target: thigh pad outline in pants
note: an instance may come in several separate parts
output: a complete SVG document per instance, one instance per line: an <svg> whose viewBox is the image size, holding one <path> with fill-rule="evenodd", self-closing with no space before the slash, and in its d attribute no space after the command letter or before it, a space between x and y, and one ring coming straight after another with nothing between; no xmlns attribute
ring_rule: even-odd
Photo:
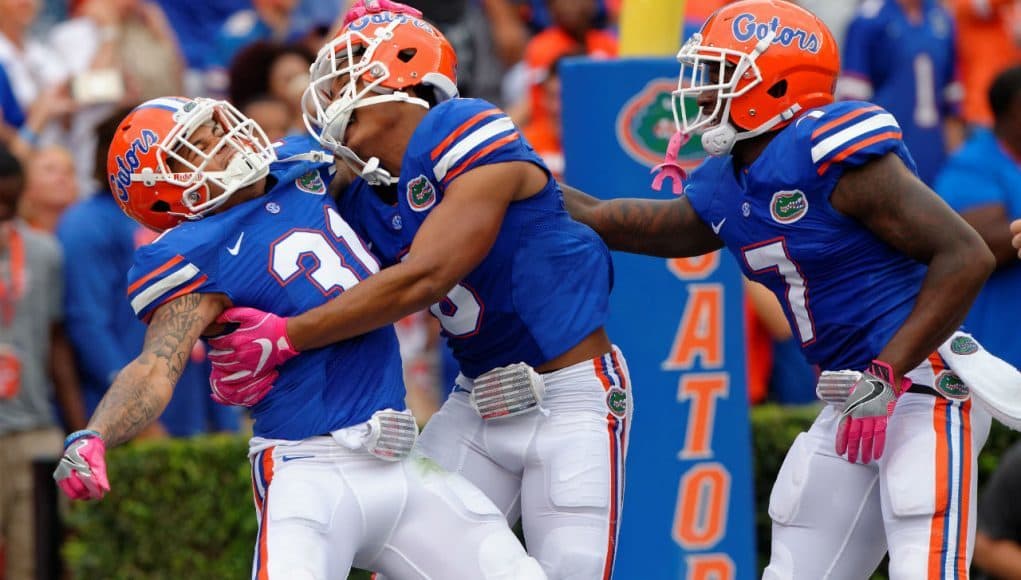
<svg viewBox="0 0 1021 580"><path fill-rule="evenodd" d="M817 420L811 430L798 436L785 458L770 496L769 513L773 523L773 532L770 562L763 576L764 580L809 580L830 579L837 580L866 579L879 563L886 550L878 488L878 474L875 467L849 463L833 451L833 425L827 420Z"/></svg>
<svg viewBox="0 0 1021 580"><path fill-rule="evenodd" d="M526 468L522 505L524 532L531 553L539 559L550 576L560 579L578 579L601 578L611 556L607 551L616 540L616 527L619 516L617 467L611 458L606 418L580 413L566 418L551 417L540 431L536 444L537 455L542 461Z"/></svg>
<svg viewBox="0 0 1021 580"><path fill-rule="evenodd" d="M397 526L377 559L370 565L389 578L477 578L481 580L540 580L546 577L536 561L528 556L497 508L484 494L460 475L443 470L429 458L417 454L404 462L408 485L408 499Z"/></svg>
<svg viewBox="0 0 1021 580"><path fill-rule="evenodd" d="M458 473L485 493L512 524L520 515L521 475L499 464L489 453L486 438L486 425L471 406L465 392L456 392L451 395L438 413L433 416L422 431L416 448L448 471Z"/></svg>
<svg viewBox="0 0 1021 580"><path fill-rule="evenodd" d="M330 466L309 463L277 464L278 469L267 489L265 513L256 548L256 568L266 567L270 578L324 580L349 568L361 534L359 510L353 498L341 479L337 477ZM358 524L338 526L338 515L344 521Z"/></svg>

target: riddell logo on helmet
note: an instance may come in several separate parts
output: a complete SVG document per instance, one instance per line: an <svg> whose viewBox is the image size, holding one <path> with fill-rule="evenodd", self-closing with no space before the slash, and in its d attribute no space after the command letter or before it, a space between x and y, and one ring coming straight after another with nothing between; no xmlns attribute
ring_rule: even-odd
<svg viewBox="0 0 1021 580"><path fill-rule="evenodd" d="M800 49L814 54L819 52L822 42L818 35L799 28L794 28L787 26L781 26L778 17L774 17L768 22L759 22L754 14L748 13L742 13L734 19L732 31L735 38L742 42L747 41L755 37L762 41L770 31L777 31L772 43L787 46L797 45Z"/></svg>
<svg viewBox="0 0 1021 580"><path fill-rule="evenodd" d="M115 159L117 171L110 183L115 188L118 199L126 203L129 199L127 188L131 182L131 174L141 166L139 155L147 153L151 147L158 142L158 137L155 132L147 129L142 131L141 135L132 142L127 152L122 156L118 155Z"/></svg>
<svg viewBox="0 0 1021 580"><path fill-rule="evenodd" d="M404 23L410 23L431 33L434 33L432 26L426 22L417 18L410 17L404 14L397 14L389 12L381 12L364 16L352 22L348 25L347 30L354 32L361 31L371 24L388 24L396 19Z"/></svg>

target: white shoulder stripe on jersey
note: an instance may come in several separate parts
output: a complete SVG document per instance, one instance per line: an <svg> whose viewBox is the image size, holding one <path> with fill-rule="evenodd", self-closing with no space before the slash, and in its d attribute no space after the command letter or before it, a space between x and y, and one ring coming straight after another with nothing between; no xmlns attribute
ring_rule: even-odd
<svg viewBox="0 0 1021 580"><path fill-rule="evenodd" d="M449 170L471 151L486 141L502 133L515 130L513 122L506 116L501 117L488 123L468 134L438 160L434 168L434 174L437 181L442 181Z"/></svg>
<svg viewBox="0 0 1021 580"><path fill-rule="evenodd" d="M872 116L854 124L821 141L811 148L812 159L815 164L836 150L847 145L862 135L884 127L899 130L899 126L892 114L884 113Z"/></svg>
<svg viewBox="0 0 1021 580"><path fill-rule="evenodd" d="M132 299L130 303L136 315L162 296L167 292L179 286L195 277L199 273L199 269L191 263L187 263L175 272L156 282Z"/></svg>

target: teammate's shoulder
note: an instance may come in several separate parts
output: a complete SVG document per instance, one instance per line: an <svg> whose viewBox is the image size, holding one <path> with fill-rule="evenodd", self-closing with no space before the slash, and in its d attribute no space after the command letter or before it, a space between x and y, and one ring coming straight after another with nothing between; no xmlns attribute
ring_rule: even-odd
<svg viewBox="0 0 1021 580"><path fill-rule="evenodd" d="M831 166L844 162L855 164L855 158L868 157L888 152L903 142L901 128L892 114L878 105L862 101L842 101L808 111L795 122L791 136L794 141L793 145L799 148L807 148L810 153L811 161L816 167L819 174L825 173Z"/></svg>
<svg viewBox="0 0 1021 580"><path fill-rule="evenodd" d="M285 162L292 157L305 154L318 152L325 156L329 156L316 139L307 133L301 133L286 136L273 142L272 146L276 152L277 162Z"/></svg>
<svg viewBox="0 0 1021 580"><path fill-rule="evenodd" d="M509 123L509 118L499 107L483 99L467 98L453 98L438 104L430 110L424 121L420 135L430 142L454 140L464 137L472 126L486 124L505 118Z"/></svg>
<svg viewBox="0 0 1021 580"><path fill-rule="evenodd" d="M310 134L289 136L277 141L272 144L277 158L270 166L270 173L276 181L278 185L301 179L304 175L309 175L308 180L315 181L313 193L324 193L323 179L329 180L332 170L333 156L325 150ZM313 174L318 172L320 178L316 179Z"/></svg>
<svg viewBox="0 0 1021 580"><path fill-rule="evenodd" d="M496 160L525 159L532 155L513 122L501 109L489 102L479 99L455 98L439 104L427 115L425 120L416 130L408 149L409 160L431 174L438 183L448 182L468 169Z"/></svg>
<svg viewBox="0 0 1021 580"><path fill-rule="evenodd" d="M213 249L219 247L226 238L228 224L222 222L222 217L227 216L226 212L195 221L186 221L162 233L150 243L139 248L136 252L136 265L141 262L158 261L165 260L178 255L189 255L195 260L200 260Z"/></svg>

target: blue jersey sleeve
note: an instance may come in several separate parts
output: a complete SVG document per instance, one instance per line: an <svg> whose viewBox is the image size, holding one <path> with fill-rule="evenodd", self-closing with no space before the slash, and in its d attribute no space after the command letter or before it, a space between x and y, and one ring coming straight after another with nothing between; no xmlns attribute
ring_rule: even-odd
<svg viewBox="0 0 1021 580"><path fill-rule="evenodd" d="M137 250L134 263L128 274L128 298L133 311L141 320L148 322L154 311L162 305L184 295L192 293L228 293L218 284L219 250L225 246L226 241L216 234L221 228L193 228L195 224L186 222L169 231L152 243Z"/></svg>
<svg viewBox="0 0 1021 580"><path fill-rule="evenodd" d="M845 169L861 166L890 152L897 153L914 172L914 164L903 142L901 128L892 114L877 105L856 101L848 101L810 112L804 123L799 123L798 128L802 142L807 141L811 151L811 161L818 176L840 176Z"/></svg>
<svg viewBox="0 0 1021 580"><path fill-rule="evenodd" d="M419 134L424 135L425 139L417 140L411 152L428 171L430 180L443 189L459 176L474 168L489 164L511 161L530 161L542 166L541 161L506 114L494 105L479 99L453 99L437 106L429 117L429 124Z"/></svg>

